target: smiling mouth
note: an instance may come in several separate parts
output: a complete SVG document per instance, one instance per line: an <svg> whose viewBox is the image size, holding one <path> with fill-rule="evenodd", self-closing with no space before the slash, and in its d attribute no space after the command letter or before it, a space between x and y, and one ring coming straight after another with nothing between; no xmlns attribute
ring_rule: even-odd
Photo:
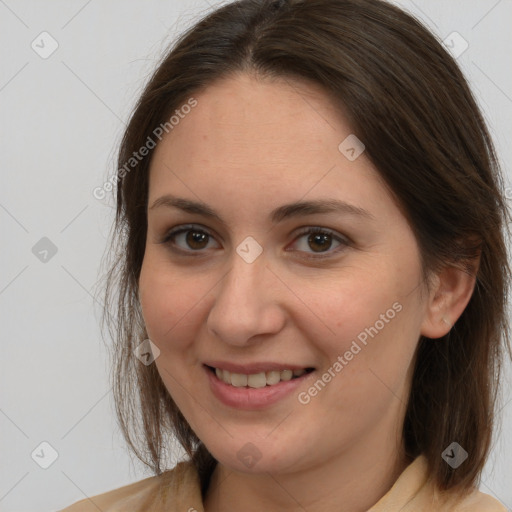
<svg viewBox="0 0 512 512"><path fill-rule="evenodd" d="M253 374L244 374L231 372L221 369L207 366L208 370L215 374L219 380L234 387L261 388L278 384L283 381L287 381L295 379L312 372L315 368L307 368L294 370L286 369L279 371L275 370Z"/></svg>

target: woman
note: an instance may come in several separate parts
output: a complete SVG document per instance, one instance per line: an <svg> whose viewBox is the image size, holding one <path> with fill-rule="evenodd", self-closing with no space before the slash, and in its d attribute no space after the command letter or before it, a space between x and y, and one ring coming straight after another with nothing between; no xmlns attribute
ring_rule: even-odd
<svg viewBox="0 0 512 512"><path fill-rule="evenodd" d="M114 384L119 421L129 445L156 476L74 504L65 511L225 511L235 507L246 510L371 511L505 511L497 500L476 490L492 437L494 404L504 349L509 347L504 301L510 277L503 232L508 220L496 155L479 109L455 61L417 20L382 0L243 0L218 8L182 36L153 75L137 105L125 133L119 153L116 232L118 248L107 285L106 302L116 308L104 317L117 342ZM174 433L189 457L174 468L163 471Z"/></svg>

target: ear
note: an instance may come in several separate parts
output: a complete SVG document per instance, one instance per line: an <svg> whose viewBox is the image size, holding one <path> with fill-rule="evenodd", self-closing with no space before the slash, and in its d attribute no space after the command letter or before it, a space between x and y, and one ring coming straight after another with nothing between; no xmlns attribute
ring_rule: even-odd
<svg viewBox="0 0 512 512"><path fill-rule="evenodd" d="M464 269L451 266L447 266L439 273L434 277L430 293L424 318L421 327L421 334L426 337L434 339L440 338L448 333L465 309L473 293L476 280L476 274L479 264L479 260L469 269Z"/></svg>

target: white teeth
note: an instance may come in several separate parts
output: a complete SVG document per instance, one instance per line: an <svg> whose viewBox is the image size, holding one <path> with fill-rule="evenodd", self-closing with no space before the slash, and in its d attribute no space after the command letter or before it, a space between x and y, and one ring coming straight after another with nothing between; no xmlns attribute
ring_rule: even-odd
<svg viewBox="0 0 512 512"><path fill-rule="evenodd" d="M281 380L287 381L292 379L293 375L293 374L292 370L285 370L281 371Z"/></svg>
<svg viewBox="0 0 512 512"><path fill-rule="evenodd" d="M226 370L221 370L215 367L215 373L220 380L235 387L243 387L247 386L253 388L260 388L277 384L281 381L288 381L295 377L299 377L306 373L306 369L291 370L287 369L280 371L270 371L247 375L246 374L232 373Z"/></svg>
<svg viewBox="0 0 512 512"><path fill-rule="evenodd" d="M247 386L248 382L248 376L243 374L238 374L232 373L230 377L230 382L233 386L238 387L242 387Z"/></svg>
<svg viewBox="0 0 512 512"><path fill-rule="evenodd" d="M269 371L267 372L266 373L266 381L268 385L270 385L277 384L281 379L280 372L278 371Z"/></svg>
<svg viewBox="0 0 512 512"><path fill-rule="evenodd" d="M248 375L247 380L247 385L252 388L260 388L265 387L267 383L266 381L266 377L265 372L260 373Z"/></svg>

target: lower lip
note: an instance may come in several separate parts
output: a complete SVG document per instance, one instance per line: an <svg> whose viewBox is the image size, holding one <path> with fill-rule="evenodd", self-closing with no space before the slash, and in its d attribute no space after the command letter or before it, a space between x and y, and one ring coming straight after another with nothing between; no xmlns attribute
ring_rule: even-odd
<svg viewBox="0 0 512 512"><path fill-rule="evenodd" d="M240 387L235 387L226 383L218 378L215 373L205 366L212 392L219 401L228 406L240 409L253 410L262 409L275 403L292 393L308 378L310 378L314 371L288 381L282 381L274 385L260 388Z"/></svg>

